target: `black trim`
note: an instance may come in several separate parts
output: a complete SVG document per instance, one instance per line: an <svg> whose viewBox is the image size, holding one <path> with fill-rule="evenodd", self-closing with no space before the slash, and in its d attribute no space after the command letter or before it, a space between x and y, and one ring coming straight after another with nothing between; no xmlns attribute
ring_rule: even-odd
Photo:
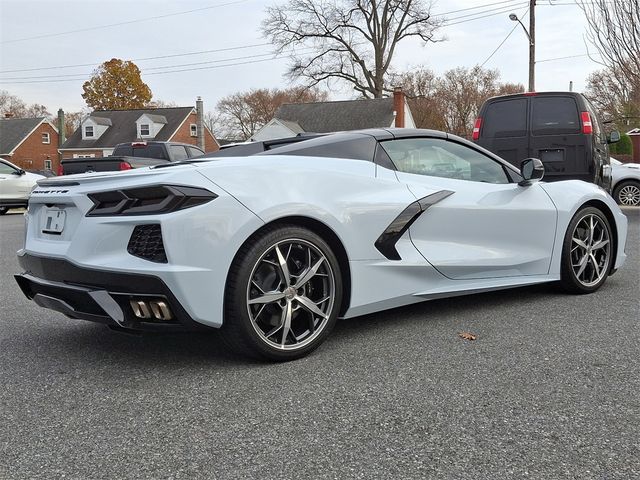
<svg viewBox="0 0 640 480"><path fill-rule="evenodd" d="M108 272L80 267L65 260L25 254L18 257L19 264L26 272L14 277L25 295L40 305L63 313L70 317L99 322L135 330L157 330L161 329L204 330L208 328L192 319L167 286L160 278L150 275ZM174 322L161 323L149 321L142 321L134 315L129 304L130 298L150 297L166 299L175 318ZM120 307L124 315L124 321L119 323L96 302L94 294L99 291L107 292Z"/></svg>
<svg viewBox="0 0 640 480"><path fill-rule="evenodd" d="M384 256L390 260L402 260L395 246L397 242L421 214L431 206L446 198L455 192L444 189L433 194L424 197L412 203L401 212L377 239L374 245Z"/></svg>

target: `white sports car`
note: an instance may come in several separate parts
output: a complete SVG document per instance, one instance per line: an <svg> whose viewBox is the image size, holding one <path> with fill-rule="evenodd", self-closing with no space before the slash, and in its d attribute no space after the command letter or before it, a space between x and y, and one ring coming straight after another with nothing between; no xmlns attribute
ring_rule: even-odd
<svg viewBox="0 0 640 480"><path fill-rule="evenodd" d="M213 157L107 175L94 173L40 181L28 204L26 246L17 253L25 273L15 276L25 295L40 305L80 319L102 322L121 329L182 328L217 328L228 343L239 352L274 360L294 359L310 352L325 340L338 317L351 317L431 299L558 281L568 292L587 293L597 290L625 261L626 218L605 190L581 181L542 183L543 167L538 159L525 160L520 171L481 147L457 137L436 131L380 129L256 144L223 151L227 157L248 148L262 153L229 158Z"/></svg>

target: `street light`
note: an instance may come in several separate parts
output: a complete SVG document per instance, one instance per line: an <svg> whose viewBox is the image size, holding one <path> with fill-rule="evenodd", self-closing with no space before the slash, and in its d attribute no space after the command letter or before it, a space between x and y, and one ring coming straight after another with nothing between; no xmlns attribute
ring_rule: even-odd
<svg viewBox="0 0 640 480"><path fill-rule="evenodd" d="M509 19L513 21L517 21L522 27L529 41L529 84L528 91L531 92L535 91L535 21L534 10L530 8L530 28L528 31L527 29L515 13L509 14ZM535 5L535 1L531 0L534 7Z"/></svg>

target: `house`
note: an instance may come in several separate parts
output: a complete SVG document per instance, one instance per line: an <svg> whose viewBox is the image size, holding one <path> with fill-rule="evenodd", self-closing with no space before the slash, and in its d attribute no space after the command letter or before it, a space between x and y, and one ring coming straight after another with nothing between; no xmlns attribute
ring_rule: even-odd
<svg viewBox="0 0 640 480"><path fill-rule="evenodd" d="M395 89L393 97L378 99L369 99L292 104L283 104L276 112L274 118L252 136L251 141L262 141L295 136L301 133L322 133L363 129L370 128L387 128L391 127L406 128L415 128L415 124L404 94L400 89Z"/></svg>
<svg viewBox="0 0 640 480"><path fill-rule="evenodd" d="M106 156L110 155L117 144L145 140L180 142L199 146L206 152L211 152L219 149L219 145L211 131L201 121L201 128L198 128L198 108L202 109L202 103L199 99L197 108L191 107L154 108L125 110L95 111L83 119L80 126L64 143L60 149L62 158L86 158Z"/></svg>
<svg viewBox="0 0 640 480"><path fill-rule="evenodd" d="M14 118L9 117L0 119L0 157L7 160L25 170L51 170L56 171L59 162L58 157L59 138L57 129L47 118Z"/></svg>

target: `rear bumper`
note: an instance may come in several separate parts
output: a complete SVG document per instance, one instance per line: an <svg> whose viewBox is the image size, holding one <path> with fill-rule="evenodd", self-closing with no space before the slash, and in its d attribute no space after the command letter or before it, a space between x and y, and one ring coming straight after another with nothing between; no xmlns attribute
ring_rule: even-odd
<svg viewBox="0 0 640 480"><path fill-rule="evenodd" d="M164 282L156 276L125 273L115 273L79 267L65 260L25 254L18 257L21 267L26 271L14 277L25 295L40 306L60 312L71 318L81 319L133 330L203 330L208 328L192 319ZM167 305L171 314L171 319L155 318L149 309L149 318L140 318L135 315L131 304L132 300L137 302L160 301Z"/></svg>

